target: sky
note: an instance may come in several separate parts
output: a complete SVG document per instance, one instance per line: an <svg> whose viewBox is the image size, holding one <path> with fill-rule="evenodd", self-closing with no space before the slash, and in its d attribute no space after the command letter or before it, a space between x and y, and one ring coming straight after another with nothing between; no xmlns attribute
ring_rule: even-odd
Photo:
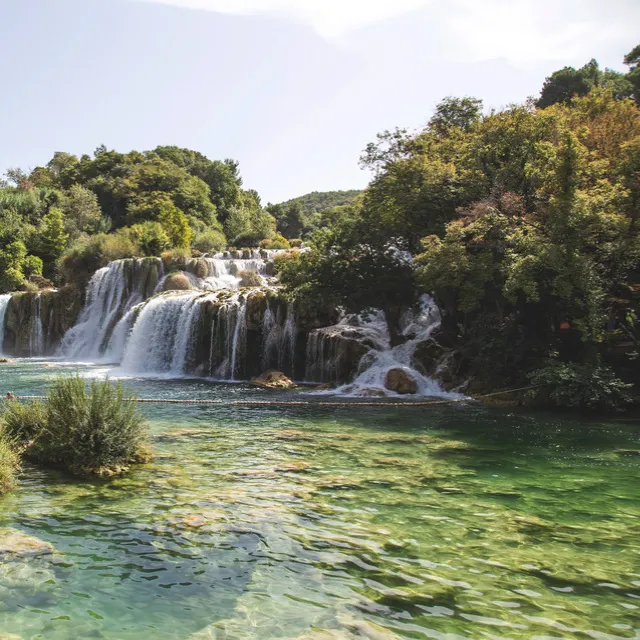
<svg viewBox="0 0 640 640"><path fill-rule="evenodd" d="M329 0L1 0L0 55L4 88L0 97L0 175L12 166L27 169L46 164L56 150L89 155L100 144L124 152L171 144L196 149L212 159L233 158L239 161L245 187L257 189L264 203L282 201L312 191L363 188L371 177L358 166L360 152L381 131L399 126L411 129L424 125L438 101L449 95L481 97L487 110L536 96L546 76L565 65L581 66L594 56L602 65L624 71L623 56L640 42L640 3L636 0Z"/></svg>

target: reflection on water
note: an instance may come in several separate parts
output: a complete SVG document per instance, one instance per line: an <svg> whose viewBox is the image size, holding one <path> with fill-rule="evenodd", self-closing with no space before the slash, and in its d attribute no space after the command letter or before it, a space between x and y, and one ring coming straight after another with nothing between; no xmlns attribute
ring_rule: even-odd
<svg viewBox="0 0 640 640"><path fill-rule="evenodd" d="M63 639L198 638L286 639L361 638L640 638L640 491L638 481L640 427L630 422L601 423L458 406L412 409L353 408L349 409L143 405L152 425L157 456L154 463L112 483L79 481L27 466L19 489L0 500L0 541L18 531L50 544L27 554L0 554L0 637ZM267 398L270 393L238 385L216 385L201 381L127 380L142 397ZM24 362L1 368L2 392L38 393L59 368Z"/></svg>

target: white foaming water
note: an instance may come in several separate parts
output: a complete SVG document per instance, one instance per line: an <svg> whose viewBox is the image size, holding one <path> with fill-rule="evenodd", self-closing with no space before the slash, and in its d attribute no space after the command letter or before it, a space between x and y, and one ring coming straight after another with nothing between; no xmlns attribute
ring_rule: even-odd
<svg viewBox="0 0 640 640"><path fill-rule="evenodd" d="M209 362L200 364L200 372L231 381L237 378L246 350L247 327L246 314L246 296L235 294L218 301L216 293L199 292L169 292L151 299L139 309L135 309L122 322L123 327L113 332L114 351L120 348L123 352L121 370L126 374L164 375L181 376L193 373L196 353L198 332L203 306L207 302L221 303L212 320ZM222 349L216 350L217 341L222 341ZM123 340L122 336L128 334L129 338Z"/></svg>
<svg viewBox="0 0 640 640"><path fill-rule="evenodd" d="M335 327L356 326L365 329L367 338L373 340L376 346L363 356L360 362L358 374L352 382L326 393L355 396L370 395L397 395L385 388L387 374L392 369L401 369L417 384L417 395L453 398L460 395L443 390L439 382L422 374L413 367L413 356L418 345L428 340L439 327L441 322L440 312L432 297L423 294L419 302L419 308L416 313L407 312L401 322L402 335L407 339L404 343L390 348L388 327L381 312L374 312L368 315L350 316Z"/></svg>
<svg viewBox="0 0 640 640"><path fill-rule="evenodd" d="M113 330L116 325L132 307L143 301L152 292L145 289L149 286L149 280L145 277L144 269L156 269L156 277L160 276L163 270L162 262L158 259L115 260L94 274L88 286L86 301L75 326L66 333L57 351L58 356L75 359L102 359Z"/></svg>
<svg viewBox="0 0 640 640"><path fill-rule="evenodd" d="M0 355L3 355L3 349L6 313L11 299L11 294L2 294L0 297Z"/></svg>
<svg viewBox="0 0 640 640"><path fill-rule="evenodd" d="M35 357L44 355L45 351L45 343L43 327L41 315L41 298L39 292L34 298L32 302L31 322L32 324L29 336L29 357Z"/></svg>

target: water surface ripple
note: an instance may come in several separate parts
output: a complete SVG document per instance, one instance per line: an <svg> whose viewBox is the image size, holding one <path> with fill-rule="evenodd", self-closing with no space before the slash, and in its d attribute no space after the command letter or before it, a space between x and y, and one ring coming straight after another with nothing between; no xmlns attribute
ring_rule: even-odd
<svg viewBox="0 0 640 640"><path fill-rule="evenodd" d="M35 536L53 546L52 552L20 558L4 555L0 564L0 638L63 640L87 639L348 639L433 638L443 640L487 638L584 639L640 638L640 426L630 421L597 421L455 405L415 409L143 405L152 427L156 461L112 482L74 480L57 472L25 467L19 489L0 499L0 527ZM240 385L216 384L204 381L129 379L125 382L144 397L193 397L213 399L267 399L269 393ZM24 360L1 367L2 392L39 393L64 365ZM98 376L103 370L82 365L79 372Z"/></svg>

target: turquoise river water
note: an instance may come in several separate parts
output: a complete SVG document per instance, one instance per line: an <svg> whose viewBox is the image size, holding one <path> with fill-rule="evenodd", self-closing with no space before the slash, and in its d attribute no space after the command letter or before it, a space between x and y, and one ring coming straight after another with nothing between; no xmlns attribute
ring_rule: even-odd
<svg viewBox="0 0 640 640"><path fill-rule="evenodd" d="M86 481L27 466L16 489L0 499L0 535L27 534L49 544L47 553L0 557L0 638L63 640L88 639L350 639L433 638L442 640L508 638L547 640L561 638L640 639L640 425L631 421L600 421L466 405L407 408L239 407L235 406L142 405L151 425L155 461L113 481ZM124 381L142 397L233 399L301 398L301 394L257 390L246 385L218 384L206 381L131 379ZM40 394L54 375L76 368L27 360L0 366L0 393ZM97 367L77 366L83 376L103 375Z"/></svg>

